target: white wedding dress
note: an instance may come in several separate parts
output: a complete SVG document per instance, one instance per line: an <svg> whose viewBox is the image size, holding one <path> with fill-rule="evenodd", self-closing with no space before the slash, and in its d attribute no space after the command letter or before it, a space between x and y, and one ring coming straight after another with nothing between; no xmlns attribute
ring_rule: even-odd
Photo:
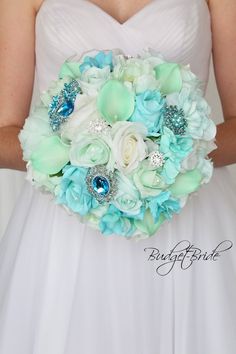
<svg viewBox="0 0 236 354"><path fill-rule="evenodd" d="M236 187L226 167L215 169L212 181L191 198L180 215L175 215L171 222L164 224L156 235L147 240L133 241L117 236L106 237L79 222L75 216L70 216L64 208L52 202L49 195L40 193L26 181L5 234L0 244L0 354L236 354ZM168 60L189 63L192 69L204 81L204 91L207 85L212 41L211 37L210 14L205 0L153 0L122 25L97 6L86 0L45 0L38 13L36 25L36 77L38 90L45 90L51 81L57 77L60 66L67 57L92 49L121 48L126 54L133 55L148 47L161 51ZM176 263L166 264L167 260L150 257L152 247L158 249L161 254L168 255L175 246L180 250L188 243L199 249L200 254L209 254L218 246L218 256L201 258L197 261L184 251ZM181 262L183 254L187 257Z"/></svg>

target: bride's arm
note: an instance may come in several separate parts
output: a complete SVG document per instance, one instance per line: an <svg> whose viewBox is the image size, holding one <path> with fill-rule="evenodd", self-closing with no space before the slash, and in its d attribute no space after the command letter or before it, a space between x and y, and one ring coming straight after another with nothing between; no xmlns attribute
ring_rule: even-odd
<svg viewBox="0 0 236 354"><path fill-rule="evenodd" d="M22 158L22 153L19 141L17 136L29 112L31 98L33 87L35 58L34 55L34 32L36 9L33 0L1 0L0 3L0 168L8 168L21 170L25 170L25 164Z"/></svg>
<svg viewBox="0 0 236 354"><path fill-rule="evenodd" d="M209 155L213 160L215 166L218 167L231 164L236 162L236 0L209 0L209 6L211 15L212 27L213 51L213 60L216 82L222 106L224 118L224 122L217 126L216 144L219 147Z"/></svg>

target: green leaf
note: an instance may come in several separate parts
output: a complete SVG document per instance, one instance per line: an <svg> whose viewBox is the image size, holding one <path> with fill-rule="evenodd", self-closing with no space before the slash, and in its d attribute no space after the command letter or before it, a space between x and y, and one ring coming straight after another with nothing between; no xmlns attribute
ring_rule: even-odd
<svg viewBox="0 0 236 354"><path fill-rule="evenodd" d="M138 229L144 233L150 236L151 236L158 230L161 225L165 220L166 219L164 215L162 214L160 214L160 216L157 222L158 223L155 223L153 217L149 208L148 208L145 213L143 220L137 220L139 219L134 220L134 223L137 228Z"/></svg>
<svg viewBox="0 0 236 354"><path fill-rule="evenodd" d="M59 79L66 77L70 76L68 77L76 78L80 77L81 74L79 66L79 63L75 62L71 62L65 61L63 65L61 66L59 74Z"/></svg>
<svg viewBox="0 0 236 354"><path fill-rule="evenodd" d="M175 63L163 63L158 65L154 68L156 76L156 79L158 79L161 85L161 92L164 94L169 94L174 92L178 92L181 90L182 86L182 78L179 65Z"/></svg>
<svg viewBox="0 0 236 354"><path fill-rule="evenodd" d="M51 175L57 174L69 161L69 151L70 147L62 142L58 136L51 136L43 139L37 146L37 147L31 155L30 160L34 169L40 172Z"/></svg>
<svg viewBox="0 0 236 354"><path fill-rule="evenodd" d="M184 173L181 173L177 176L174 184L170 186L169 190L170 190L173 196L178 197L184 196L191 193L196 191L200 186L202 178L202 176L201 172L197 169L193 169Z"/></svg>
<svg viewBox="0 0 236 354"><path fill-rule="evenodd" d="M107 122L112 124L118 121L124 121L128 119L132 114L134 110L135 101L134 97L134 93L127 88L123 83L117 80L108 80L102 87L98 95L97 102L97 106L98 110L102 116Z"/></svg>

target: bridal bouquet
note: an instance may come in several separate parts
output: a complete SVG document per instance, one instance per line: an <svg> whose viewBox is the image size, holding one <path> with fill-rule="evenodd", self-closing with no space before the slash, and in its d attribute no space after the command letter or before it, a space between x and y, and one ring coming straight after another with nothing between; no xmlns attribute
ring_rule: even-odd
<svg viewBox="0 0 236 354"><path fill-rule="evenodd" d="M19 137L23 151L23 157L27 164L27 177L35 187L52 194L56 203L61 204L71 213L79 216L80 220L99 230L104 235L121 235L131 239L147 238L155 234L161 225L175 214L180 212L190 195L198 190L201 185L208 183L212 175L213 167L212 161L206 156L216 147L214 143L216 131L216 126L210 118L210 108L203 95L201 82L191 70L190 66L167 61L160 53L149 49L134 57L126 55L118 49L86 52L80 57L75 56L68 59L61 66L58 79L51 83L50 87L40 95L40 103L36 105L26 120Z"/></svg>

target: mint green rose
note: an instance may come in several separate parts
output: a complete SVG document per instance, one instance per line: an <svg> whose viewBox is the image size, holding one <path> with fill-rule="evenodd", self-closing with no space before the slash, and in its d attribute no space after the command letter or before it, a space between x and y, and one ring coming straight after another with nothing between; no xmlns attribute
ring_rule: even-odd
<svg viewBox="0 0 236 354"><path fill-rule="evenodd" d="M133 180L143 199L144 198L150 196L155 196L162 192L162 190L168 187L165 183L163 176L160 174L158 169L154 167L151 167L145 159L144 161L140 167L133 172Z"/></svg>
<svg viewBox="0 0 236 354"><path fill-rule="evenodd" d="M116 208L125 213L131 215L136 215L140 213L140 209L142 205L139 192L135 187L131 179L120 173L117 174L118 186L118 191L116 194L112 203Z"/></svg>
<svg viewBox="0 0 236 354"><path fill-rule="evenodd" d="M105 140L103 138L96 135L81 133L72 143L70 153L69 155L71 163L75 166L91 167L96 165L108 163L111 153L111 149L109 145L109 139Z"/></svg>

